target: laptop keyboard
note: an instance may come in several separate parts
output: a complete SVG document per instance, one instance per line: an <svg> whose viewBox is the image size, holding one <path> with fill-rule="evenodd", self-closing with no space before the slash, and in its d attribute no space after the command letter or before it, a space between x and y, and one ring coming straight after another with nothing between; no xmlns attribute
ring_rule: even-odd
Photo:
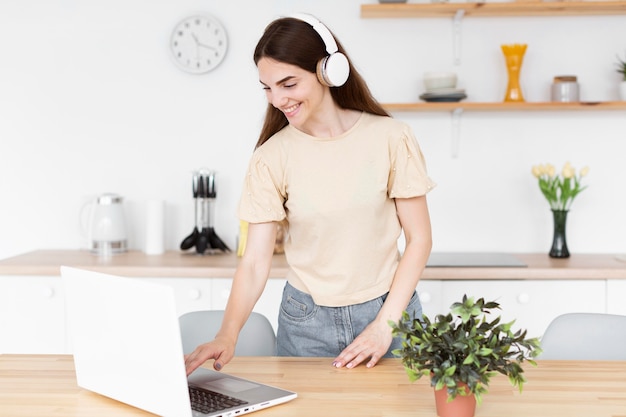
<svg viewBox="0 0 626 417"><path fill-rule="evenodd" d="M197 387L193 386L189 386L189 391L192 409L206 414L241 405L247 404L247 402L239 399L215 392Z"/></svg>

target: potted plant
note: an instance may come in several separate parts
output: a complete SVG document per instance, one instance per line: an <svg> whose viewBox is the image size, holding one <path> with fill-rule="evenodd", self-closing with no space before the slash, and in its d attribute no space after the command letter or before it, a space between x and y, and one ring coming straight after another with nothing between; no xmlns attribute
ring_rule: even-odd
<svg viewBox="0 0 626 417"><path fill-rule="evenodd" d="M525 361L537 365L533 358L541 353L539 340L535 338L526 338L526 330L519 330L515 332L511 329L514 322L501 323L500 315L490 321L487 316L500 307L495 301L487 302L482 297L476 301L464 294L461 302L454 302L448 314L438 314L432 322L425 314L420 318L410 317L406 311L397 323L389 322L394 335L403 338L402 347L393 351L394 355L400 357L410 380L414 381L424 376L429 377L436 396L444 396L443 400L436 401L438 416L445 417L452 414L454 417L473 416L476 405L481 403L483 394L487 393L490 379L498 373L508 376L510 383L521 391L525 380L521 363ZM450 414L446 414L444 408L462 400L469 400L470 409L466 415L457 410Z"/></svg>
<svg viewBox="0 0 626 417"><path fill-rule="evenodd" d="M621 59L618 55L617 57L616 70L621 76L622 80L620 84L620 94L621 100L626 101L626 59Z"/></svg>

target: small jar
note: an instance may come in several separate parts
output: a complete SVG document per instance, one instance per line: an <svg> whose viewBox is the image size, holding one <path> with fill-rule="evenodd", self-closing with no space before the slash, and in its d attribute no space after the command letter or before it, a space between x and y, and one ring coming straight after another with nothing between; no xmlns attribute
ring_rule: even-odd
<svg viewBox="0 0 626 417"><path fill-rule="evenodd" d="M555 76L554 81L551 87L551 100L555 102L579 102L579 86L576 76Z"/></svg>

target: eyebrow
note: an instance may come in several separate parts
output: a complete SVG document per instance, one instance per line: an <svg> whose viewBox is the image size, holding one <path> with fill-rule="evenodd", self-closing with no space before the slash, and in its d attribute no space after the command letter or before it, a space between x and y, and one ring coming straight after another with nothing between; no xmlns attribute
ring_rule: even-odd
<svg viewBox="0 0 626 417"><path fill-rule="evenodd" d="M282 79L276 82L276 85L279 85L284 83L296 77L292 75L285 77ZM260 80L259 81L262 85L267 86L267 84L266 84Z"/></svg>

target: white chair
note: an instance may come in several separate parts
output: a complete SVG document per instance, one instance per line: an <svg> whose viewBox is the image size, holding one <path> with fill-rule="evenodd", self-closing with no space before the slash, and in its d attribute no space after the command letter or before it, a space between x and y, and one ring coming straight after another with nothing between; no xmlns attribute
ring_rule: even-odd
<svg viewBox="0 0 626 417"><path fill-rule="evenodd" d="M556 317L547 328L541 340L541 345L543 352L537 359L575 360L626 360L626 316L609 314L593 313L568 313Z"/></svg>
<svg viewBox="0 0 626 417"><path fill-rule="evenodd" d="M252 312L246 323L240 333L236 347L235 355L240 356L276 356L276 336L269 320L261 314ZM186 313L179 317L179 321L183 348L183 352L186 354L190 353L199 345L213 340L220 327L224 314L224 310L205 310Z"/></svg>

